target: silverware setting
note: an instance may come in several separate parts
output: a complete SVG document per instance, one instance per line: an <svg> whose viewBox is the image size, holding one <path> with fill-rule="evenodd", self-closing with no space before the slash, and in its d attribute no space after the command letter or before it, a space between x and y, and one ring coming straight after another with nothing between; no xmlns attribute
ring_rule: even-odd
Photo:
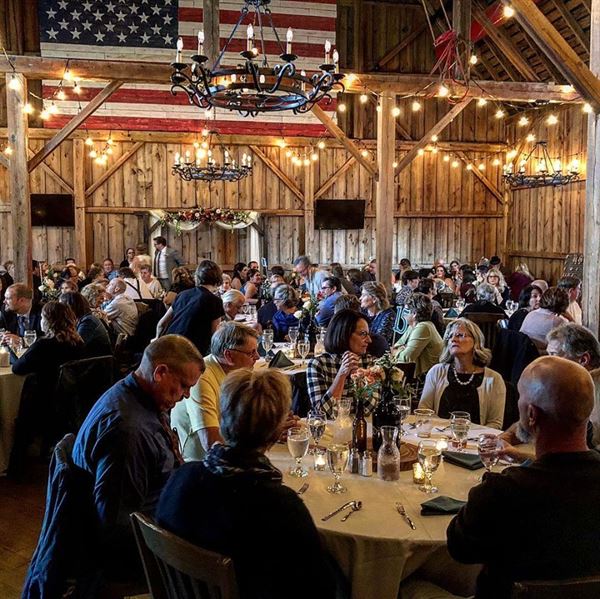
<svg viewBox="0 0 600 599"><path fill-rule="evenodd" d="M444 427L437 427L433 429L439 432L443 432L451 428L451 425L448 425Z"/></svg>
<svg viewBox="0 0 600 599"><path fill-rule="evenodd" d="M353 501L351 506L351 511L348 512L341 520L341 522L345 522L353 513L362 509L362 502L360 501Z"/></svg>
<svg viewBox="0 0 600 599"><path fill-rule="evenodd" d="M356 502L354 501L349 501L344 504L340 507L321 518L322 521L326 521L342 511L353 506Z"/></svg>
<svg viewBox="0 0 600 599"><path fill-rule="evenodd" d="M403 504L402 504L398 502L397 501L395 505L398 512L405 520L408 523L412 530L416 530L415 524L412 520L407 514Z"/></svg>
<svg viewBox="0 0 600 599"><path fill-rule="evenodd" d="M305 493L308 489L309 488L309 484L310 483L306 482L297 490L297 495L301 495Z"/></svg>

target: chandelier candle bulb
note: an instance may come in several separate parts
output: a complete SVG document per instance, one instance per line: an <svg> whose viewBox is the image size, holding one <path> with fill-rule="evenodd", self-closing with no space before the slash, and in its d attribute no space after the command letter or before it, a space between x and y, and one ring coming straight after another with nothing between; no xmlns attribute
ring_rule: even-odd
<svg viewBox="0 0 600 599"><path fill-rule="evenodd" d="M333 63L335 68L334 71L335 73L339 73L339 54L337 50L337 49L333 51Z"/></svg>
<svg viewBox="0 0 600 599"><path fill-rule="evenodd" d="M293 31L291 27L288 27L287 33L286 36L286 54L291 55L292 51Z"/></svg>
<svg viewBox="0 0 600 599"><path fill-rule="evenodd" d="M329 40L326 40L324 45L325 51L325 58L324 62L325 64L329 64L330 63L330 59L331 43Z"/></svg>
<svg viewBox="0 0 600 599"><path fill-rule="evenodd" d="M198 55L202 56L204 53L203 45L204 43L204 34L203 30L199 30L198 33L197 37L198 41Z"/></svg>
<svg viewBox="0 0 600 599"><path fill-rule="evenodd" d="M176 48L176 55L175 62L177 63L181 63L182 61L182 53L183 47L184 45L183 40L180 36L177 41Z"/></svg>
<svg viewBox="0 0 600 599"><path fill-rule="evenodd" d="M306 88L306 84L303 80L301 83L301 91L303 91L304 92ZM301 77L305 78L306 76L306 72L307 71L303 70L301 72Z"/></svg>
<svg viewBox="0 0 600 599"><path fill-rule="evenodd" d="M253 50L253 44L254 30L252 24L247 25L247 51L250 52Z"/></svg>

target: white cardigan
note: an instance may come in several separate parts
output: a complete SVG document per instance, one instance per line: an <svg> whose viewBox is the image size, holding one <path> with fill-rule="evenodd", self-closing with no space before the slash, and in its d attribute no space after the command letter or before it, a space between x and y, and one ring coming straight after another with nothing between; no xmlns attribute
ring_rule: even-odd
<svg viewBox="0 0 600 599"><path fill-rule="evenodd" d="M506 390L504 382L500 374L486 367L484 373L482 385L477 389L479 397L480 411L480 424L492 428L501 429L503 421L506 396ZM421 398L419 404L419 408L429 408L438 413L440 401L443 393L449 383L448 378L449 364L437 364L431 368L427 374Z"/></svg>

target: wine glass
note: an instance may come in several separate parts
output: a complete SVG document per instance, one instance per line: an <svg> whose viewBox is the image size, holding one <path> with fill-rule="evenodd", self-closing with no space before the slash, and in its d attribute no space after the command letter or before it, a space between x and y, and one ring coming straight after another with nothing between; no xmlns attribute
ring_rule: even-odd
<svg viewBox="0 0 600 599"><path fill-rule="evenodd" d="M270 329L264 329L262 337L262 345L267 355L273 346L274 337L273 336L273 331Z"/></svg>
<svg viewBox="0 0 600 599"><path fill-rule="evenodd" d="M302 459L306 454L308 449L310 436L307 427L291 427L287 433L287 443L289 452L296 461L295 465L290 469L289 474L295 477L304 477L308 475L308 471L302 467Z"/></svg>
<svg viewBox="0 0 600 599"><path fill-rule="evenodd" d="M305 337L303 340L298 343L297 348L298 346L298 351L302 359L302 366L304 366L306 357L308 354L310 350L310 343Z"/></svg>
<svg viewBox="0 0 600 599"><path fill-rule="evenodd" d="M314 441L317 448L319 443L325 431L326 425L326 416L324 412L320 410L312 410L308 412L307 419L307 424Z"/></svg>
<svg viewBox="0 0 600 599"><path fill-rule="evenodd" d="M397 406L400 418L400 436L403 436L405 433L403 429L403 423L410 414L411 410L411 401L410 397L398 397L394 399Z"/></svg>
<svg viewBox="0 0 600 599"><path fill-rule="evenodd" d="M459 313L465 308L465 300L462 298L460 298L456 300L456 308Z"/></svg>
<svg viewBox="0 0 600 599"><path fill-rule="evenodd" d="M327 491L336 494L343 493L347 491L346 487L343 486L340 481L341 476L347 465L349 454L349 449L347 444L334 444L327 448L327 458L329 468L333 474L335 479L333 484L327 487Z"/></svg>
<svg viewBox="0 0 600 599"><path fill-rule="evenodd" d="M481 433L478 438L478 450L479 456L487 472L492 472L493 466L497 464L499 460L499 453L503 446L501 439L495 433ZM482 477L479 480L481 483Z"/></svg>
<svg viewBox="0 0 600 599"><path fill-rule="evenodd" d="M418 488L423 492L429 494L437 493L438 489L432 485L432 477L441 462L442 451L436 440L422 440L418 446L418 460L422 467L425 474L425 484Z"/></svg>
<svg viewBox="0 0 600 599"><path fill-rule="evenodd" d="M16 338L18 339L13 340L11 345L11 349L18 359L19 358L25 353L25 349L23 344L23 340L20 338Z"/></svg>
<svg viewBox="0 0 600 599"><path fill-rule="evenodd" d="M27 330L24 332L23 341L24 347L27 348L31 347L36 340L37 336L36 331L34 330Z"/></svg>
<svg viewBox="0 0 600 599"><path fill-rule="evenodd" d="M457 447L458 451L462 451L466 447L471 421L471 417L468 412L458 411L450 412L450 426L453 438L453 445Z"/></svg>
<svg viewBox="0 0 600 599"><path fill-rule="evenodd" d="M288 332L288 336L291 342L291 343L295 345L298 338L299 332L299 327L289 327Z"/></svg>

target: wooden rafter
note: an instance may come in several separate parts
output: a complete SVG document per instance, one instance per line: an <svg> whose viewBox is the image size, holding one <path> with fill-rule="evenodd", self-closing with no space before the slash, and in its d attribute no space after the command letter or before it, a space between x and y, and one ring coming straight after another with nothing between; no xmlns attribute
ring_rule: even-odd
<svg viewBox="0 0 600 599"><path fill-rule="evenodd" d="M410 134L407 129L398 117L395 120L396 131L404 140L411 141L413 140ZM375 108L377 105L377 100L370 95L369 97L371 103Z"/></svg>
<svg viewBox="0 0 600 599"><path fill-rule="evenodd" d="M564 0L549 0L551 2L574 35L578 42L584 50L585 54L585 58L589 58L589 35L586 35L576 19L573 16L569 10Z"/></svg>
<svg viewBox="0 0 600 599"><path fill-rule="evenodd" d="M472 173L486 188L495 198L500 204L504 204L504 199L503 195L491 181L477 168L473 165L473 161L467 157L467 155L463 152L457 152L457 156L462 160L465 165L471 164L472 168L470 169Z"/></svg>
<svg viewBox="0 0 600 599"><path fill-rule="evenodd" d="M44 162L43 161L40 165L43 171L59 185L68 193L72 195L74 191L73 186L69 183L57 172L49 165ZM30 148L28 148L28 155L29 161L36 153Z"/></svg>
<svg viewBox="0 0 600 599"><path fill-rule="evenodd" d="M471 0L453 0L452 7L452 27L456 33L458 39L464 41L470 41L472 4ZM463 66L465 70L469 69L469 63L470 47L468 43L457 46L457 51L460 51L462 55L454 68L454 78L459 79L464 78L461 68Z"/></svg>
<svg viewBox="0 0 600 599"><path fill-rule="evenodd" d="M374 70L377 70L382 68L392 60L414 41L428 30L428 24L426 22L418 26L385 54L376 64Z"/></svg>
<svg viewBox="0 0 600 599"><path fill-rule="evenodd" d="M499 66L514 83L519 80L520 76L517 70L510 61L496 45L494 41L487 36L482 42L488 49L490 53L497 62Z"/></svg>
<svg viewBox="0 0 600 599"><path fill-rule="evenodd" d="M550 79L558 83L564 79L562 75L555 66L548 58L535 44L528 34L524 31L522 31L523 38L531 50L538 58L542 64L543 68L547 71Z"/></svg>
<svg viewBox="0 0 600 599"><path fill-rule="evenodd" d="M202 4L203 8L203 29L205 37L205 52L209 59L209 64L213 65L219 53L220 42L219 31L219 0L203 0Z"/></svg>
<svg viewBox="0 0 600 599"><path fill-rule="evenodd" d="M289 177L280 169L278 165L273 162L259 147L252 145L250 148L254 155L262 161L266 166L270 168L277 177L304 203L305 198L303 193Z"/></svg>
<svg viewBox="0 0 600 599"><path fill-rule="evenodd" d="M102 185L118 170L144 146L144 142L136 142L134 146L127 152L120 157L102 176L87 189L85 191L86 198L89 197Z"/></svg>
<svg viewBox="0 0 600 599"><path fill-rule="evenodd" d="M419 150L431 143L432 136L440 134L452 120L462 112L470 103L472 99L468 97L456 104L428 131L402 159L399 163L395 172L397 177L399 173L403 171L413 160L417 155Z"/></svg>
<svg viewBox="0 0 600 599"><path fill-rule="evenodd" d="M9 161L7 157L3 155L0 155L0 165L3 166L8 169L9 167Z"/></svg>
<svg viewBox="0 0 600 599"><path fill-rule="evenodd" d="M472 7L473 16L482 27L488 36L517 69L526 80L535 81L540 80L536 73L522 56L520 52L509 37L495 24L491 21L479 4L474 3Z"/></svg>
<svg viewBox="0 0 600 599"><path fill-rule="evenodd" d="M318 188L314 194L314 200L321 198L325 193L352 165L355 161L355 156L350 156L338 170L330 177Z"/></svg>
<svg viewBox="0 0 600 599"><path fill-rule="evenodd" d="M112 81L105 87L76 115L36 154L28 162L29 173L40 164L74 131L90 116L99 109L108 98L123 85L123 81Z"/></svg>
<svg viewBox="0 0 600 599"><path fill-rule="evenodd" d="M377 170L371 161L363 157L356 145L352 142L329 116L316 104L315 104L312 109L313 114L317 117L334 137L355 157L357 161L369 171L373 176L377 177Z"/></svg>

